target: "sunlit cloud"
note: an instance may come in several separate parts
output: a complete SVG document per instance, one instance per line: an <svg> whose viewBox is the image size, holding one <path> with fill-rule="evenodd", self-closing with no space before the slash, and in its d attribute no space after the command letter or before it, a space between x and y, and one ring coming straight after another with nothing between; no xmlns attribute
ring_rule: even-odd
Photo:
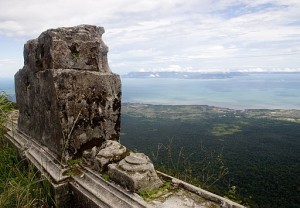
<svg viewBox="0 0 300 208"><path fill-rule="evenodd" d="M205 0L201 1L193 0L184 2L177 0L170 1L158 0L149 1L147 0L109 1L87 0L83 3L78 0L59 1L33 0L24 1L20 0L0 1L0 46L1 44L1 36L25 40L35 38L43 31L50 28L83 24L93 24L105 27L106 32L103 36L104 41L110 47L109 58L110 65L113 71L123 74L132 71L143 69L205 70L221 70L225 71L233 69L264 68L297 69L300 65L300 37L300 0L231 0L223 1ZM5 55L1 50L0 59L9 58L16 58Z"/></svg>

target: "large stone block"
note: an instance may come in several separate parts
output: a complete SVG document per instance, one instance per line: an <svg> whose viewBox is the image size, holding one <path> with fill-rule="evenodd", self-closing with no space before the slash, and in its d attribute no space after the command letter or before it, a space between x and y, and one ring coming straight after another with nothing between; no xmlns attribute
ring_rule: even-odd
<svg viewBox="0 0 300 208"><path fill-rule="evenodd" d="M104 28L88 25L83 25L75 27L52 29L43 32L37 39L28 41L24 47L24 67L15 76L16 94L16 98L20 113L18 124L18 128L55 153L58 157L62 156L67 160L75 156L80 156L84 150L88 149L94 146L101 146L102 142L106 140L119 140L120 128L121 84L119 75L112 73L109 68L107 60L108 47L103 42L101 37L104 32Z"/></svg>

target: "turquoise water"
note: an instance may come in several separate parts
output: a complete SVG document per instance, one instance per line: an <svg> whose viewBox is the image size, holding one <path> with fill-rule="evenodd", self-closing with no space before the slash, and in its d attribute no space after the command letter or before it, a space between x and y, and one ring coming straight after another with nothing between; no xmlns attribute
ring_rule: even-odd
<svg viewBox="0 0 300 208"><path fill-rule="evenodd" d="M123 93L122 98L122 102L134 102L152 104L190 105L207 105L237 109L300 109L300 73L270 74L257 74L251 73L244 76L239 76L227 79L158 79L122 78L122 87ZM0 91L5 90L11 97L13 101L15 99L13 84L13 80L0 81Z"/></svg>
<svg viewBox="0 0 300 208"><path fill-rule="evenodd" d="M208 105L238 109L296 109L300 109L300 73L270 74L249 74L228 79L154 79L122 78L123 98L123 102L135 102L151 104L191 105Z"/></svg>

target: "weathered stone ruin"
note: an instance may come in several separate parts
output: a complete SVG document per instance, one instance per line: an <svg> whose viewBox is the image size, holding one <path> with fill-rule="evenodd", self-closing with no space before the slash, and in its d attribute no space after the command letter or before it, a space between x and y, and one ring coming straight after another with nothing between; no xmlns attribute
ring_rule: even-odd
<svg viewBox="0 0 300 208"><path fill-rule="evenodd" d="M108 48L101 39L104 29L100 27L85 25L75 27L52 29L45 31L36 39L28 41L24 47L24 67L15 75L16 91L16 97L19 109L18 129L40 143L65 161L82 156L88 165L92 165L94 169L101 172L109 170L113 179L133 191L150 190L160 187L162 183L158 177L151 162L148 157L134 157L124 146L119 143L120 129L121 89L121 83L119 75L112 73L108 65L107 56ZM133 159L143 162L140 165L125 163ZM110 163L120 163L120 165L109 167Z"/></svg>
<svg viewBox="0 0 300 208"><path fill-rule="evenodd" d="M105 140L119 140L120 126L120 122L121 84L119 75L112 73L108 65L107 56L108 48L103 42L101 37L105 28L87 25L77 26L78 27L51 29L44 32L36 39L28 41L24 47L24 67L15 75L16 93L16 97L20 114L18 122L18 128L25 133L47 147L58 156L65 160L81 155L83 151L94 146L100 146Z"/></svg>

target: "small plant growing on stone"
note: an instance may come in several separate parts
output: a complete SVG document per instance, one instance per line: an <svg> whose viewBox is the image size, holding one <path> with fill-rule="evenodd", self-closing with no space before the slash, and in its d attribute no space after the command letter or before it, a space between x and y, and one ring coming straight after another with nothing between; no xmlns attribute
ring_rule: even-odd
<svg viewBox="0 0 300 208"><path fill-rule="evenodd" d="M78 159L69 160L67 161L68 169L65 173L65 175L69 176L81 174L81 170L80 172L78 168L80 166L78 165L82 163L82 158L78 158Z"/></svg>
<svg viewBox="0 0 300 208"><path fill-rule="evenodd" d="M103 173L102 176L102 178L106 181L108 181L110 178L108 174L107 173Z"/></svg>
<svg viewBox="0 0 300 208"><path fill-rule="evenodd" d="M77 62L80 58L78 53L72 53L72 56L71 54L72 58L71 56L72 60L75 62Z"/></svg>
<svg viewBox="0 0 300 208"><path fill-rule="evenodd" d="M79 165L81 162L82 164L82 158L79 158L77 159L70 160L66 163L71 167L73 167Z"/></svg>
<svg viewBox="0 0 300 208"><path fill-rule="evenodd" d="M143 191L139 192L139 194L145 201L149 201L159 197L163 195L164 194L168 193L172 188L171 186L171 182L167 181L164 181L164 185L161 187L152 191Z"/></svg>
<svg viewBox="0 0 300 208"><path fill-rule="evenodd" d="M77 62L79 59L79 50L78 52L76 44L72 44L69 48L71 52L71 59L75 62Z"/></svg>

